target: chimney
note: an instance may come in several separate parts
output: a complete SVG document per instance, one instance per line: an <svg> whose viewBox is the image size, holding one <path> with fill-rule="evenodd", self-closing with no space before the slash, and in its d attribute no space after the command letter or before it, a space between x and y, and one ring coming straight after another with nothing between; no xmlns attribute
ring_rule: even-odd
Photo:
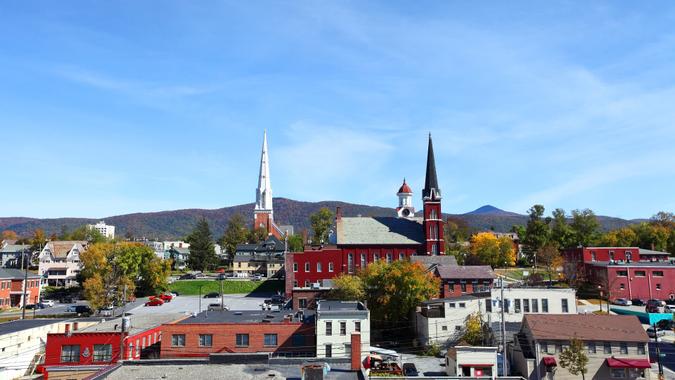
<svg viewBox="0 0 675 380"><path fill-rule="evenodd" d="M361 336L359 332L353 332L351 335L351 371L359 371L361 368Z"/></svg>
<svg viewBox="0 0 675 380"><path fill-rule="evenodd" d="M77 331L79 326L79 323L78 322L74 322L73 325L73 331Z"/></svg>
<svg viewBox="0 0 675 380"><path fill-rule="evenodd" d="M337 207L336 208L336 217L335 215L336 222L340 222L342 217L342 211L340 206L339 206Z"/></svg>

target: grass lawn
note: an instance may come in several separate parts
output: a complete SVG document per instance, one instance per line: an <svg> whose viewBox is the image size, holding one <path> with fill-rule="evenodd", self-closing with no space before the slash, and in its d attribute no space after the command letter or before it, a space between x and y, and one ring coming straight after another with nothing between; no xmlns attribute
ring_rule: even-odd
<svg viewBox="0 0 675 380"><path fill-rule="evenodd" d="M259 281L237 280L231 281L223 280L223 294L230 294L266 293L282 291L284 287L284 281L279 280ZM176 281L170 285L170 291L176 291L181 295L199 295L199 286L202 286L201 295L212 292L220 292L220 281L214 280L184 280L182 281Z"/></svg>

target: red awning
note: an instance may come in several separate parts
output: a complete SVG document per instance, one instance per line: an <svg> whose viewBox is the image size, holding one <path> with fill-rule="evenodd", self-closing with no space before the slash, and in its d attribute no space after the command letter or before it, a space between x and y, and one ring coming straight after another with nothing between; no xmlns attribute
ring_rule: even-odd
<svg viewBox="0 0 675 380"><path fill-rule="evenodd" d="M557 366L557 363L555 357L550 356L546 356L542 358L545 366L550 367Z"/></svg>
<svg viewBox="0 0 675 380"><path fill-rule="evenodd" d="M468 364L460 363L459 366L466 367L490 367L495 365L493 364Z"/></svg>
<svg viewBox="0 0 675 380"><path fill-rule="evenodd" d="M614 368L645 368L643 369L651 368L651 365L648 359L639 359L617 358L607 358L607 363L609 367Z"/></svg>

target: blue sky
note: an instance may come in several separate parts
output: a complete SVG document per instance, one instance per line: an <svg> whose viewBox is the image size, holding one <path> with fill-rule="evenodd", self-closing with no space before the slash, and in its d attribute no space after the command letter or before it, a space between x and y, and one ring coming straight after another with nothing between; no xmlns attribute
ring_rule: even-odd
<svg viewBox="0 0 675 380"><path fill-rule="evenodd" d="M649 2L633 8L614 2L482 2L436 1L406 2L319 1L311 2L172 2L95 2L9 1L0 3L0 124L3 164L0 215L43 217L77 216L90 217L185 208L216 208L254 201L262 131L268 129L274 195L306 201L335 200L395 207L395 193L404 176L414 189L417 208L423 183L427 132L433 134L445 212L464 213L487 203L519 213L540 202L550 209L591 208L599 214L629 218L648 217L660 210L675 210L675 5L671 2Z"/></svg>

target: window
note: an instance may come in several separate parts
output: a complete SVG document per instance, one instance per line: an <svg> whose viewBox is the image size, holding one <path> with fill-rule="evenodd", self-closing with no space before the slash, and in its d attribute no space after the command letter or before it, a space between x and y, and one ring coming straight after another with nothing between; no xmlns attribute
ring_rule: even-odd
<svg viewBox="0 0 675 380"><path fill-rule="evenodd" d="M519 299L515 299L515 308L514 312L516 313L520 313L521 311L521 300Z"/></svg>
<svg viewBox="0 0 675 380"><path fill-rule="evenodd" d="M455 308L456 306L456 304L454 303L449 303L449 307L451 308Z"/></svg>
<svg viewBox="0 0 675 380"><path fill-rule="evenodd" d="M340 334L341 336L345 336L346 334L346 322L344 321L340 321L339 324Z"/></svg>
<svg viewBox="0 0 675 380"><path fill-rule="evenodd" d="M248 347L249 345L249 334L236 334L236 346L239 347Z"/></svg>
<svg viewBox="0 0 675 380"><path fill-rule="evenodd" d="M264 334L264 345L267 346L277 346L277 334Z"/></svg>
<svg viewBox="0 0 675 380"><path fill-rule="evenodd" d="M604 342L604 354L610 354L612 353L612 349L611 344L610 342Z"/></svg>
<svg viewBox="0 0 675 380"><path fill-rule="evenodd" d="M391 253L387 253L386 256L386 261L387 263L391 263L393 260L393 254Z"/></svg>
<svg viewBox="0 0 675 380"><path fill-rule="evenodd" d="M310 287L310 283L309 280L305 280L304 287Z"/></svg>
<svg viewBox="0 0 675 380"><path fill-rule="evenodd" d="M299 308L303 309L307 307L307 299L305 298L300 298L299 301Z"/></svg>
<svg viewBox="0 0 675 380"><path fill-rule="evenodd" d="M635 276L638 277L644 277L646 276L646 272L643 270L636 270L635 272Z"/></svg>
<svg viewBox="0 0 675 380"><path fill-rule="evenodd" d="M297 288L298 286L298 282L299 281L295 280L294 279L293 286Z"/></svg>
<svg viewBox="0 0 675 380"><path fill-rule="evenodd" d="M173 334L172 337L172 346L175 347L184 347L185 345L185 335L183 334Z"/></svg>
<svg viewBox="0 0 675 380"><path fill-rule="evenodd" d="M623 277L627 277L628 274L626 270L620 270L618 271L617 272L617 276Z"/></svg>
<svg viewBox="0 0 675 380"><path fill-rule="evenodd" d="M292 345L296 347L300 347L304 346L305 342L304 336L300 334L293 334L292 337Z"/></svg>
<svg viewBox="0 0 675 380"><path fill-rule="evenodd" d="M298 263L293 263L293 272L298 272Z"/></svg>
<svg viewBox="0 0 675 380"><path fill-rule="evenodd" d="M626 373L625 368L611 368L610 374L611 378L617 378L621 379L626 378Z"/></svg>
<svg viewBox="0 0 675 380"><path fill-rule="evenodd" d="M437 255L438 253L438 245L439 244L435 243L433 244L432 245L432 252L431 252L433 255Z"/></svg>
<svg viewBox="0 0 675 380"><path fill-rule="evenodd" d="M597 261L597 258L596 253L597 252L593 251L591 253L591 261L593 262Z"/></svg>
<svg viewBox="0 0 675 380"><path fill-rule="evenodd" d="M144 336L142 339L142 348L145 348L146 346L146 339Z"/></svg>
<svg viewBox="0 0 675 380"><path fill-rule="evenodd" d="M367 264L367 257L365 253L361 253L360 258L360 266L363 268L365 268Z"/></svg>
<svg viewBox="0 0 675 380"><path fill-rule="evenodd" d="M645 354L645 344L643 343L638 343L637 346L637 350L638 354L643 355Z"/></svg>
<svg viewBox="0 0 675 380"><path fill-rule="evenodd" d="M461 291L462 293L466 293L467 291L466 283L461 283L460 285Z"/></svg>
<svg viewBox="0 0 675 380"><path fill-rule="evenodd" d="M625 290L625 285L624 283L620 283L620 290Z"/></svg>
<svg viewBox="0 0 675 380"><path fill-rule="evenodd" d="M359 332L361 331L361 322L359 321L355 321L355 327L354 331Z"/></svg>
<svg viewBox="0 0 675 380"><path fill-rule="evenodd" d="M348 260L348 269L349 273L353 273L354 271L354 258L353 253L348 253L347 262Z"/></svg>
<svg viewBox="0 0 675 380"><path fill-rule="evenodd" d="M614 251L609 251L609 257L610 261L614 261L615 256L614 255Z"/></svg>
<svg viewBox="0 0 675 380"><path fill-rule="evenodd" d="M653 271L652 274L653 277L663 277L664 273L663 271Z"/></svg>
<svg viewBox="0 0 675 380"><path fill-rule="evenodd" d="M330 344L326 344L325 347L325 357L332 357L332 345Z"/></svg>
<svg viewBox="0 0 675 380"><path fill-rule="evenodd" d="M405 259L405 254L404 252L400 252L399 255L399 261L401 261Z"/></svg>
<svg viewBox="0 0 675 380"><path fill-rule="evenodd" d="M661 285L662 284L658 283L656 285L656 290L661 290Z"/></svg>
<svg viewBox="0 0 675 380"><path fill-rule="evenodd" d="M309 272L310 270L310 264L311 263L307 262L305 264L305 272Z"/></svg>
<svg viewBox="0 0 675 380"><path fill-rule="evenodd" d="M430 212L430 219L435 219L437 218L437 214L435 209L432 209Z"/></svg>
<svg viewBox="0 0 675 380"><path fill-rule="evenodd" d="M540 352L545 353L549 352L548 351L548 346L547 342L541 342L540 345Z"/></svg>
<svg viewBox="0 0 675 380"><path fill-rule="evenodd" d="M379 254L377 253L376 252L373 256L373 262L378 262L379 260Z"/></svg>
<svg viewBox="0 0 675 380"><path fill-rule="evenodd" d="M317 267L316 271L318 272L322 272L322 264L321 262L317 262Z"/></svg>
<svg viewBox="0 0 675 380"><path fill-rule="evenodd" d="M486 301L486 312L491 313L492 311L492 301L493 300L489 299L487 300Z"/></svg>
<svg viewBox="0 0 675 380"><path fill-rule="evenodd" d="M620 345L620 353L623 354L627 354L628 352L627 343L625 342L621 342Z"/></svg>
<svg viewBox="0 0 675 380"><path fill-rule="evenodd" d="M563 348L562 344L558 343L559 344L555 344L555 352L558 353L562 353L563 349Z"/></svg>
<svg viewBox="0 0 675 380"><path fill-rule="evenodd" d="M61 362L79 362L80 352L80 345L63 345L61 353Z"/></svg>
<svg viewBox="0 0 675 380"><path fill-rule="evenodd" d="M332 322L330 321L326 321L326 336L332 336Z"/></svg>
<svg viewBox="0 0 675 380"><path fill-rule="evenodd" d="M459 303L459 307L462 308L466 308L466 303Z"/></svg>
<svg viewBox="0 0 675 380"><path fill-rule="evenodd" d="M588 342L587 343L587 352L593 354L597 353L596 352L596 347L595 342L590 341Z"/></svg>
<svg viewBox="0 0 675 380"><path fill-rule="evenodd" d="M548 305L548 299L545 298L541 300L542 306L542 311L543 313L547 313L549 312Z"/></svg>
<svg viewBox="0 0 675 380"><path fill-rule="evenodd" d="M538 299L532 299L531 301L532 307L532 311L533 313L537 313L539 312L538 303Z"/></svg>
<svg viewBox="0 0 675 380"><path fill-rule="evenodd" d="M503 304L504 312L508 313L509 312L510 306L511 301L508 299L506 299L500 302L504 303Z"/></svg>
<svg viewBox="0 0 675 380"><path fill-rule="evenodd" d="M447 326L442 326L442 331L447 331Z"/></svg>
<svg viewBox="0 0 675 380"><path fill-rule="evenodd" d="M334 264L331 260L331 262L329 262L328 269L329 272L333 272L334 270Z"/></svg>
<svg viewBox="0 0 675 380"><path fill-rule="evenodd" d="M210 334L200 334L199 337L199 346L204 347L211 347L212 345L212 335Z"/></svg>
<svg viewBox="0 0 675 380"><path fill-rule="evenodd" d="M627 260L629 263L632 259L632 253L629 251L625 251L626 262Z"/></svg>
<svg viewBox="0 0 675 380"><path fill-rule="evenodd" d="M528 313L530 312L530 308L529 299L523 299L523 311L524 313Z"/></svg>
<svg viewBox="0 0 675 380"><path fill-rule="evenodd" d="M562 304L562 312L565 313L569 313L568 301L567 299L563 299L561 300Z"/></svg>

